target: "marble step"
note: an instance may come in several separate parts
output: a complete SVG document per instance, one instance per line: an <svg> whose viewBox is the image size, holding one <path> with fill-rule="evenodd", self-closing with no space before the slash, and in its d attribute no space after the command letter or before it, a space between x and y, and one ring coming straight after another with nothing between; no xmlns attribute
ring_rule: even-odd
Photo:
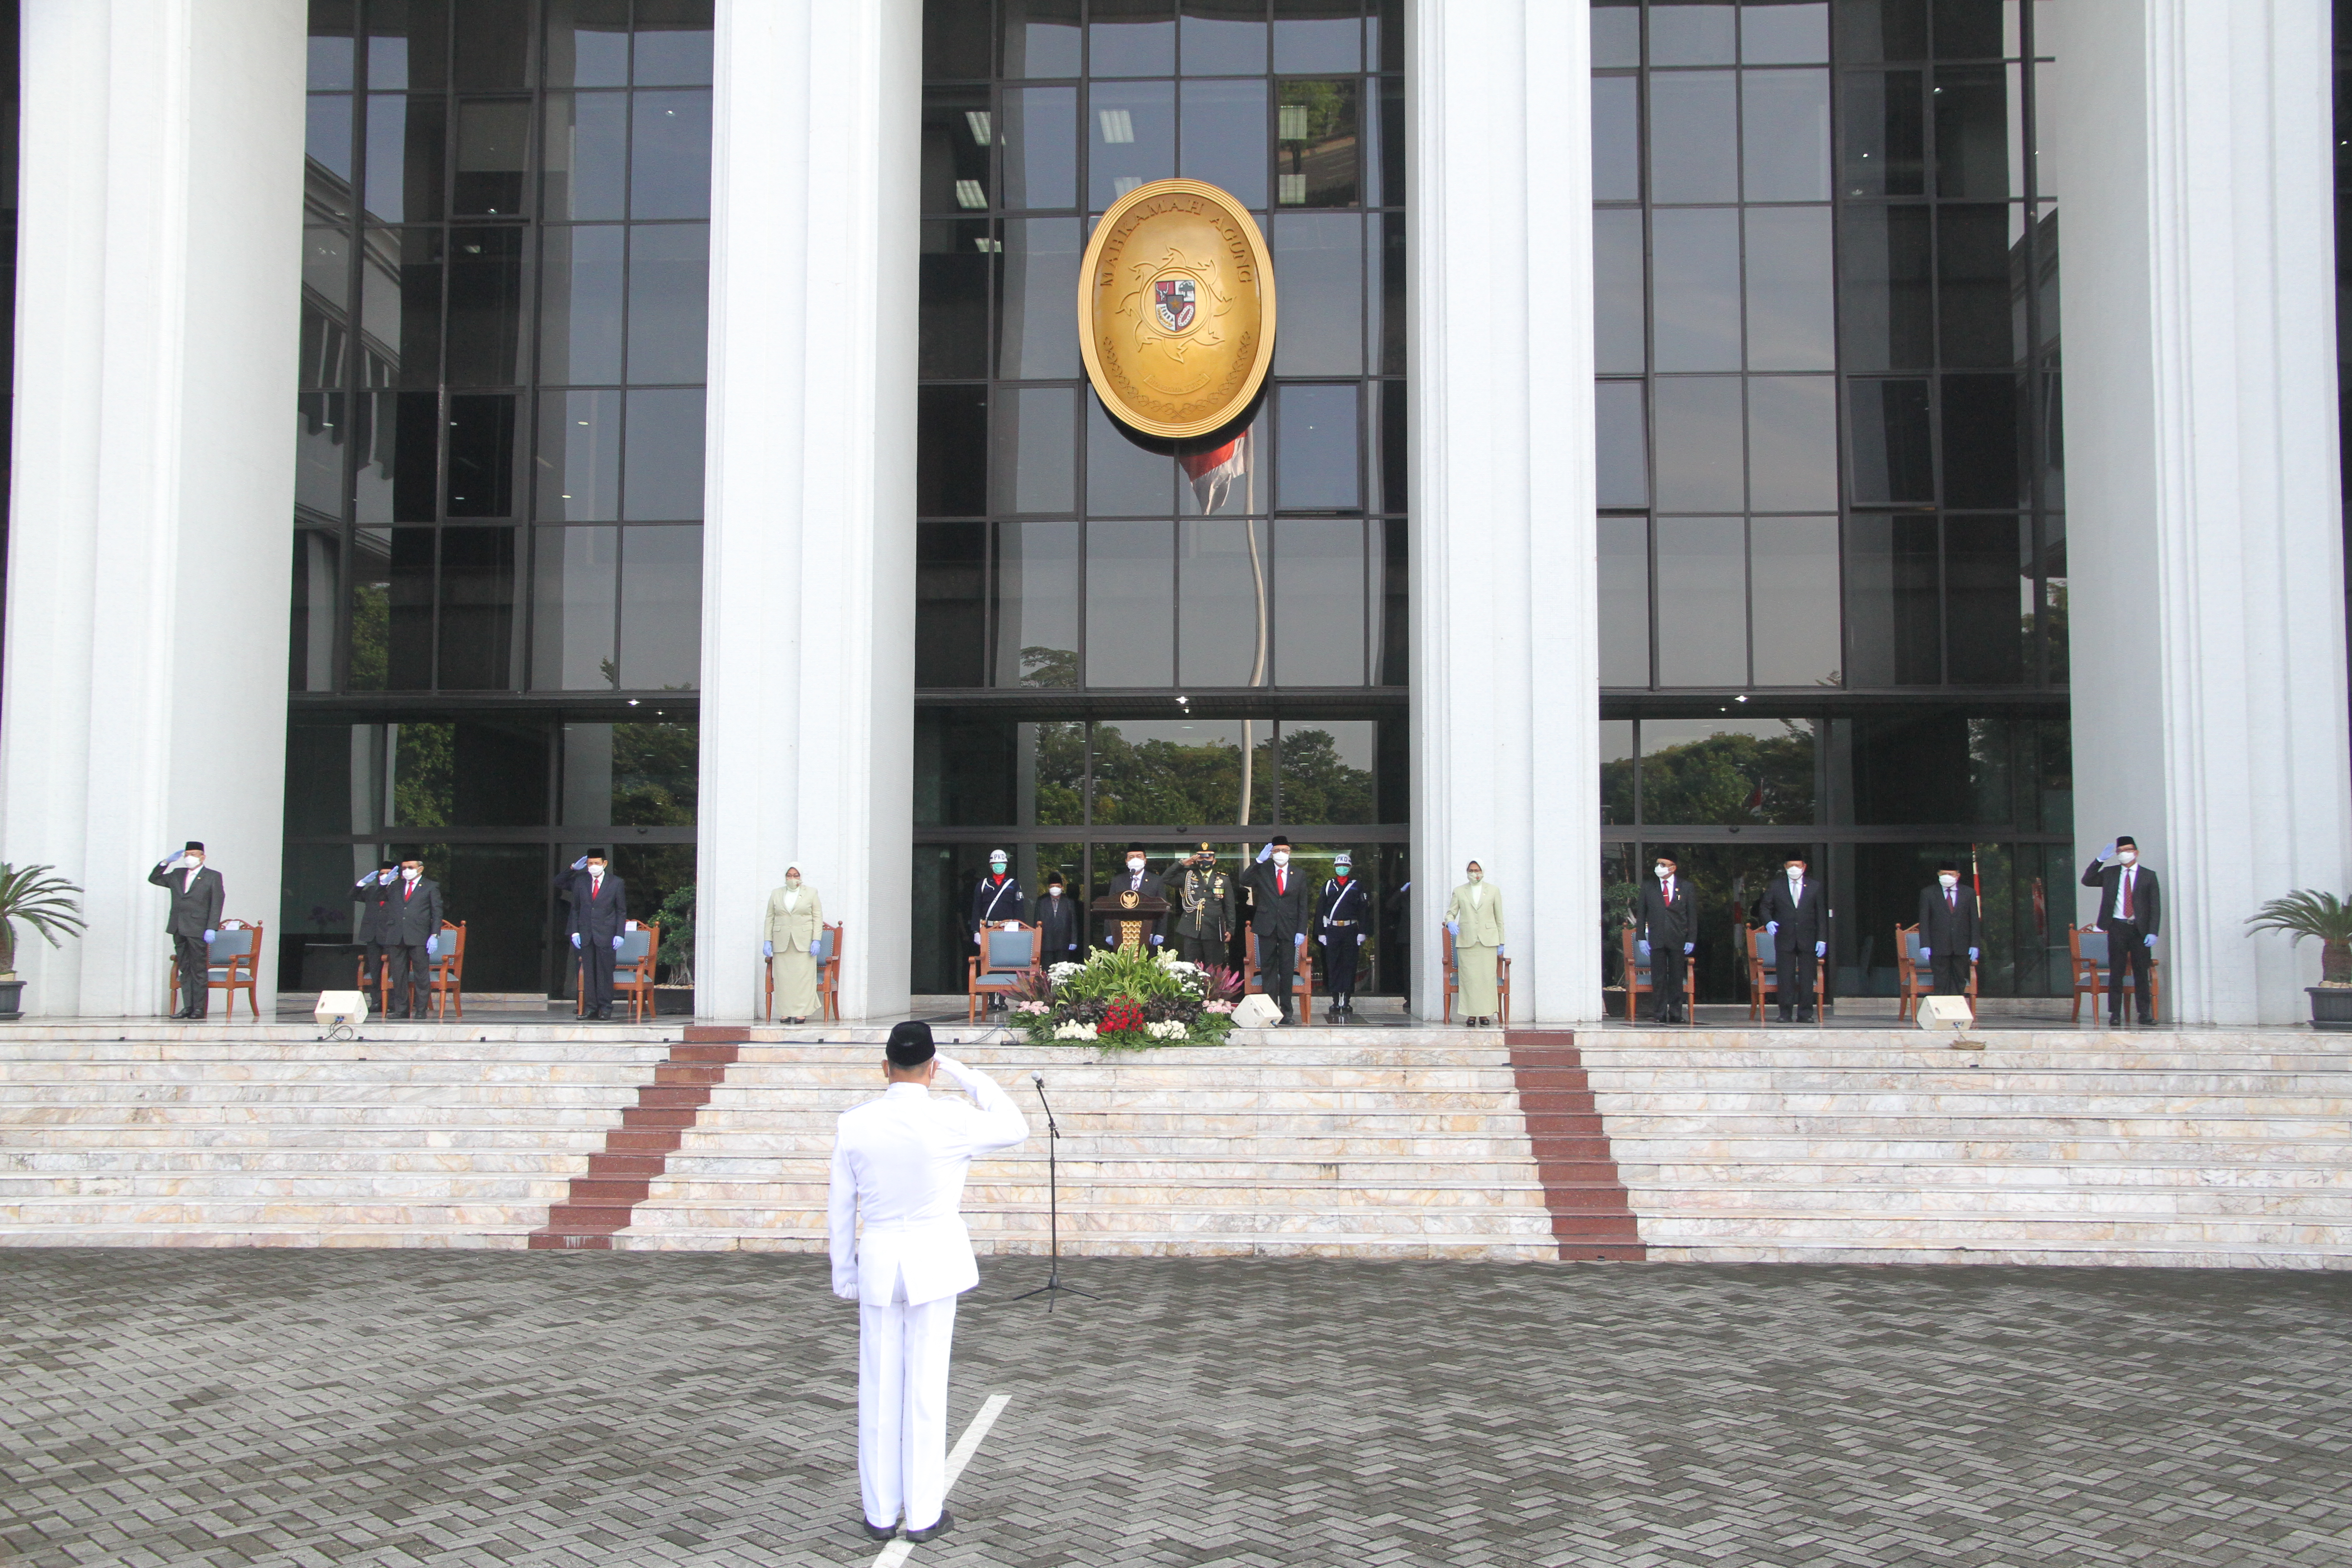
<svg viewBox="0 0 2352 1568"><path fill-rule="evenodd" d="M1157 1180L1139 1175L1114 1181L1065 1173L1061 1193L1105 1209L1180 1206L1188 1203L1209 1203L1229 1207L1275 1209L1310 1207L1325 1213L1409 1205L1438 1209L1519 1207L1540 1211L1544 1207L1545 1185L1531 1179L1454 1179L1410 1185L1371 1186L1317 1180L1285 1180L1272 1173L1220 1178L1200 1177L1189 1173L1162 1173ZM661 1181L663 1208L689 1208L713 1203L819 1213L825 1207L827 1188L821 1176L800 1181L715 1180L702 1174L672 1173ZM965 1189L967 1204L985 1206L1043 1204L1045 1193L1045 1180L982 1180L976 1175ZM11 1190L0 1180L0 1202Z"/></svg>
<svg viewBox="0 0 2352 1568"><path fill-rule="evenodd" d="M573 1173L467 1170L406 1173L374 1171L250 1171L236 1173L153 1173L0 1177L0 1214L77 1201L143 1201L161 1199L227 1204L280 1200L326 1207L416 1202L546 1204L564 1200ZM576 1163L584 1173L585 1158Z"/></svg>
<svg viewBox="0 0 2352 1568"><path fill-rule="evenodd" d="M1857 1185L1910 1188L2031 1185L2044 1181L2084 1186L2168 1186L2192 1184L2212 1187L2352 1188L2352 1161L2340 1159L2294 1163L2272 1160L2227 1163L2210 1161L2054 1157L2047 1153L1995 1160L1946 1156L1887 1159L1864 1151L1839 1156L1780 1159L1738 1159L1685 1156L1651 1162L1621 1158L1617 1167L1629 1185L1649 1189L1727 1187L1750 1184L1780 1186L1829 1187Z"/></svg>
<svg viewBox="0 0 2352 1568"><path fill-rule="evenodd" d="M1064 1239L1096 1235L1299 1235L1523 1239L1551 1235L1550 1215L1543 1209L1501 1209L1481 1214L1436 1209L1402 1208L1329 1214L1318 1211L1259 1211L1199 1204L1163 1207L1140 1217L1126 1208L1073 1199L1066 1194L1058 1215ZM821 1239L826 1232L824 1211L711 1204L677 1209L667 1229L793 1235ZM1042 1192L1033 1201L998 1205L975 1201L967 1204L966 1221L975 1238L998 1233L1046 1235L1048 1225ZM648 1226L632 1226L632 1233L649 1234Z"/></svg>
<svg viewBox="0 0 2352 1568"><path fill-rule="evenodd" d="M475 1223L424 1226L404 1216L389 1222L371 1223L345 1218L251 1224L202 1223L174 1224L133 1221L102 1226L0 1226L0 1247L313 1247L523 1249L539 1221L493 1224Z"/></svg>
<svg viewBox="0 0 2352 1568"><path fill-rule="evenodd" d="M226 1150L178 1143L136 1148L104 1146L75 1150L10 1150L0 1146L0 1191L9 1181L27 1177L133 1176L169 1172L194 1177L249 1173L382 1173L391 1174L454 1171L567 1176L586 1171L589 1155L602 1149L603 1138L583 1135L568 1144L428 1149L411 1140L373 1149L353 1149L333 1144L249 1150Z"/></svg>
<svg viewBox="0 0 2352 1568"><path fill-rule="evenodd" d="M1930 1248L2004 1245L2029 1238L2038 1245L2104 1243L2126 1247L2183 1247L2210 1251L2288 1247L2344 1252L2340 1267L2352 1267L2352 1220L2323 1220L2289 1216L2079 1215L2062 1211L2007 1214L1996 1220L1976 1215L1924 1215L1906 1206L1827 1215L1761 1205L1742 1214L1677 1215L1669 1222L1644 1222L1644 1237L1662 1245L1690 1247L1717 1241L1743 1245L1833 1242L1905 1244Z"/></svg>
<svg viewBox="0 0 2352 1568"><path fill-rule="evenodd" d="M2352 1226L2352 1188L2179 1184L2076 1184L2052 1172L2055 1179L2029 1184L1988 1184L1962 1186L1876 1184L1836 1187L1758 1182L1722 1185L1664 1182L1635 1188L1642 1206L1656 1205L1677 1223L1769 1212L1840 1219L1896 1209L1920 1221L1970 1215L1995 1226L2016 1215L2109 1215L2120 1217L2210 1216L2242 1217L2293 1216Z"/></svg>
<svg viewBox="0 0 2352 1568"><path fill-rule="evenodd" d="M1359 1235L1211 1234L1128 1229L1115 1236L1061 1237L1060 1248L1065 1264L1077 1258L1134 1257L1357 1258L1440 1261L1536 1262L1557 1260L1559 1244L1549 1234L1521 1238ZM826 1245L820 1236L758 1234L730 1227L705 1230L623 1231L613 1237L614 1249L639 1251L728 1250L822 1253ZM1034 1237L1002 1239L975 1234L974 1249L983 1257L1038 1258L1037 1275L1024 1283L1041 1283L1049 1241L1042 1228Z"/></svg>
<svg viewBox="0 0 2352 1568"><path fill-rule="evenodd" d="M168 1198L39 1200L0 1205L0 1228L102 1230L123 1226L186 1226L207 1229L241 1228L262 1224L309 1224L323 1228L344 1223L426 1228L520 1227L526 1231L543 1223L549 1203L562 1199L562 1184L555 1184L551 1195L462 1202L448 1199L448 1194L372 1202L358 1199L320 1202L219 1199L186 1202Z"/></svg>

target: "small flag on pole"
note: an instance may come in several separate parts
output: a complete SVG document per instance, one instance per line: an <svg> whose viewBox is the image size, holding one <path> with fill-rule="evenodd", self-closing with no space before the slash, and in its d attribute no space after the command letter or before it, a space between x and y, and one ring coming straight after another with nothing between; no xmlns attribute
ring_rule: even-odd
<svg viewBox="0 0 2352 1568"><path fill-rule="evenodd" d="M1242 480L1247 470L1247 433L1221 447L1206 452L1181 454L1179 459L1191 483L1202 514L1213 512L1222 507L1233 488Z"/></svg>

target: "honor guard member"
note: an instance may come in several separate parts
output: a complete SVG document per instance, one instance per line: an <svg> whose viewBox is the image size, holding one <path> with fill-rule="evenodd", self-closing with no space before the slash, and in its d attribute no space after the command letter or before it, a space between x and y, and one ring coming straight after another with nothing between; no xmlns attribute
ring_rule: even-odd
<svg viewBox="0 0 2352 1568"><path fill-rule="evenodd" d="M390 909L391 885L398 879L398 864L387 858L356 883L353 898L361 909L354 937L363 947L362 978L373 977L374 984L388 989L390 948L395 943L394 920Z"/></svg>
<svg viewBox="0 0 2352 1568"><path fill-rule="evenodd" d="M625 924L625 888L622 879L610 874L605 850L594 847L554 879L554 889L567 899L570 910L567 924L570 943L579 958L581 984L580 998L585 1016L593 1020L610 1020L614 959L622 944Z"/></svg>
<svg viewBox="0 0 2352 1568"><path fill-rule="evenodd" d="M1140 842L1131 842L1126 851L1124 869L1113 875L1106 886L1105 896L1110 898L1131 891L1145 899L1163 898L1163 882L1159 876L1149 871L1145 847ZM1111 921L1104 925L1102 943L1106 948L1116 948L1118 943L1118 923ZM1161 945L1164 937L1156 926L1148 938L1152 946ZM1163 923L1160 917L1154 917L1155 922Z"/></svg>
<svg viewBox="0 0 2352 1568"><path fill-rule="evenodd" d="M2136 841L2121 835L2093 861L2082 878L2083 886L2101 889L2101 901L2095 927L2106 932L2109 940L2108 1021L2111 1027L2122 1025L2123 980L2127 968L2136 984L2137 1024L2145 1026L2154 1022L2150 981L2151 953L2158 934L2161 906L2158 882L2155 871L2139 864Z"/></svg>
<svg viewBox="0 0 2352 1568"><path fill-rule="evenodd" d="M1457 993L1467 1027L1492 1025L1498 1004L1498 969L1506 936L1499 890L1486 881L1481 864L1474 860L1465 867L1465 881L1455 889L1447 907L1446 928L1453 937Z"/></svg>
<svg viewBox="0 0 2352 1568"><path fill-rule="evenodd" d="M966 1176L975 1156L1017 1146L1027 1137L1026 1120L998 1086L981 1074L937 1053L929 1026L914 1020L894 1025L886 1046L885 1094L840 1115L831 1164L828 1228L834 1293L859 1303L858 1463L864 1531L874 1541L890 1540L903 1517L910 1542L927 1542L947 1533L954 1521L944 1507L949 1373L956 1296L978 1284L978 1269L960 1206ZM943 1070L971 1101L931 1097L934 1076Z"/></svg>
<svg viewBox="0 0 2352 1568"><path fill-rule="evenodd" d="M1335 857L1334 876L1325 883L1318 900L1317 921L1318 943L1322 950L1326 990L1332 999L1327 1020L1336 1023L1353 1016L1352 999L1360 946L1369 931L1371 904L1360 883L1353 880L1351 855L1342 850Z"/></svg>
<svg viewBox="0 0 2352 1568"><path fill-rule="evenodd" d="M1653 882L1643 887L1638 910L1637 948L1641 957L1651 964L1654 996L1654 1021L1661 1023L1687 1022L1684 1016L1685 961L1694 953L1696 925L1695 897L1678 873L1678 864L1673 856L1661 852L1655 857Z"/></svg>
<svg viewBox="0 0 2352 1568"><path fill-rule="evenodd" d="M1826 925L1822 885L1808 877L1808 862L1804 854L1792 852L1784 858L1784 879L1773 879L1763 900L1767 936L1773 944L1779 1021L1790 1022L1793 1004L1797 1022L1814 1022L1817 966L1826 952Z"/></svg>
<svg viewBox="0 0 2352 1568"><path fill-rule="evenodd" d="M1965 995L1968 990L1971 966L1980 956L1981 927L1978 900L1974 889L1962 885L1958 863L1948 860L1939 864L1937 886L1922 890L1917 926L1921 961L1932 964L1934 994Z"/></svg>
<svg viewBox="0 0 2352 1568"><path fill-rule="evenodd" d="M1253 899L1252 928L1256 935L1260 987L1278 1005L1281 1025L1294 1025L1293 1002L1298 952L1304 946L1313 921L1313 904L1306 878L1291 867L1290 840L1276 834L1252 869Z"/></svg>
<svg viewBox="0 0 2352 1568"><path fill-rule="evenodd" d="M805 885L801 867L794 863L786 867L783 884L772 891L767 908L763 955L769 962L782 1020L788 1024L805 1024L819 1008L818 966L813 952L824 934L824 916L818 890Z"/></svg>
<svg viewBox="0 0 2352 1568"><path fill-rule="evenodd" d="M225 883L218 872L206 867L205 847L201 841L187 841L183 852L163 857L150 873L149 883L166 889L171 895L166 931L173 940L182 993L181 1005L172 1016L176 1019L200 1019L207 1016L210 984L209 946L216 939L225 904Z"/></svg>
<svg viewBox="0 0 2352 1568"><path fill-rule="evenodd" d="M394 937L391 956L391 1003L385 1017L404 1018L422 1016L415 999L415 988L421 981L430 997L430 960L436 955L444 911L438 885L423 876L423 859L411 854L402 859L399 880L390 886L386 901Z"/></svg>
<svg viewBox="0 0 2352 1568"><path fill-rule="evenodd" d="M1024 911L1024 895L1017 878L1010 875L1007 851L1001 849L991 851L989 872L980 879L973 891L971 912L974 943L985 955L984 932L992 925L1001 926L1020 921ZM1002 995L990 995L987 1005L990 1011L1001 1010L1006 1005Z"/></svg>
<svg viewBox="0 0 2352 1568"><path fill-rule="evenodd" d="M1175 909L1174 924L1178 958L1202 966L1226 966L1234 922L1234 892L1230 876L1217 868L1212 846L1203 843L1163 880Z"/></svg>
<svg viewBox="0 0 2352 1568"><path fill-rule="evenodd" d="M1055 869L1046 877L1045 894L1036 900L1034 921L1041 931L1040 955L1044 963L1082 961L1083 920L1074 900L1068 897L1063 874Z"/></svg>

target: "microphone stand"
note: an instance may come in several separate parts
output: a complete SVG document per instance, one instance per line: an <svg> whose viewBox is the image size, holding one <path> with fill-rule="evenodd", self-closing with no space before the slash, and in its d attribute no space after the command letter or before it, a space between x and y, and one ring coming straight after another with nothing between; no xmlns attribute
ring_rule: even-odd
<svg viewBox="0 0 2352 1568"><path fill-rule="evenodd" d="M1097 1300L1094 1294L1060 1282L1058 1276L1058 1202L1056 1146L1060 1136L1058 1127L1045 1092L1042 1074L1033 1073L1033 1079L1048 1122L1049 1139L1049 1230L1051 1260L1048 1282L1044 1286L1012 1299L1016 1301L1042 1295L1047 1298L1047 1309L1050 1313L1059 1294L1066 1293Z"/></svg>

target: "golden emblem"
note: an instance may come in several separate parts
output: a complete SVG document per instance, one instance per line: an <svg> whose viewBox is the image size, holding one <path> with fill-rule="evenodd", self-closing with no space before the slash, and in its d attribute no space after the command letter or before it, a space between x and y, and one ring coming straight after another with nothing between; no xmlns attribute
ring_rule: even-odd
<svg viewBox="0 0 2352 1568"><path fill-rule="evenodd" d="M1120 892L1118 896L1120 907L1124 909L1133 909L1139 906L1140 900L1139 895L1132 889Z"/></svg>
<svg viewBox="0 0 2352 1568"><path fill-rule="evenodd" d="M1265 239L1245 208L1229 194L1202 181L1169 179L1144 184L1115 203L1097 223L1087 249L1077 299L1080 343L1090 382L1115 417L1145 435L1170 440L1191 438L1220 430L1243 413L1256 395L1271 366L1276 314L1275 285Z"/></svg>

